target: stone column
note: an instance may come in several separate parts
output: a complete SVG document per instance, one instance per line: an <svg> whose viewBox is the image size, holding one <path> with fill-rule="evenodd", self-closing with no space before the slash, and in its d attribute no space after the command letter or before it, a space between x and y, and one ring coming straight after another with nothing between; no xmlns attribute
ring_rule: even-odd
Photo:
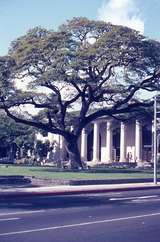
<svg viewBox="0 0 160 242"><path fill-rule="evenodd" d="M122 162L126 162L126 127L124 123L125 122L121 122L120 131L120 160L118 161Z"/></svg>
<svg viewBox="0 0 160 242"><path fill-rule="evenodd" d="M93 135L93 161L99 161L99 124L98 122L94 122Z"/></svg>
<svg viewBox="0 0 160 242"><path fill-rule="evenodd" d="M142 127L140 121L136 120L135 127L135 156L136 162L141 162L142 160Z"/></svg>
<svg viewBox="0 0 160 242"><path fill-rule="evenodd" d="M107 163L111 163L112 161L112 151L113 137L111 123L110 121L107 121L106 134L106 154L107 158L106 159Z"/></svg>
<svg viewBox="0 0 160 242"><path fill-rule="evenodd" d="M87 134L86 129L83 129L81 135L81 159L85 161L87 161Z"/></svg>

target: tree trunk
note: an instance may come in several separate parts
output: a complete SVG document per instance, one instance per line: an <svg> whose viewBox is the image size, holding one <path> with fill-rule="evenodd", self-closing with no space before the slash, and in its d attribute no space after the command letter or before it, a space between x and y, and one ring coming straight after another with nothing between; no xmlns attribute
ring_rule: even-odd
<svg viewBox="0 0 160 242"><path fill-rule="evenodd" d="M9 158L12 163L14 163L16 155L16 145L14 143L10 145L10 149Z"/></svg>
<svg viewBox="0 0 160 242"><path fill-rule="evenodd" d="M69 159L71 163L71 168L76 169L80 168L79 167L83 169L83 165L81 160L80 153L77 142L77 139L67 139L67 143L66 145L67 151L69 155Z"/></svg>

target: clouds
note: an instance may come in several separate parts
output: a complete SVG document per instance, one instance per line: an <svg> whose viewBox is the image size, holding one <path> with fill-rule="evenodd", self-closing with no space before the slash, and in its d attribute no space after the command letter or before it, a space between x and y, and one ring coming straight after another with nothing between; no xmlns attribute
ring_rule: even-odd
<svg viewBox="0 0 160 242"><path fill-rule="evenodd" d="M102 6L98 9L98 19L101 20L115 24L127 26L131 28L135 29L139 31L143 34L144 32L144 22L141 17L140 14L139 10L136 5L135 2L135 0L110 0L106 2L103 2Z"/></svg>

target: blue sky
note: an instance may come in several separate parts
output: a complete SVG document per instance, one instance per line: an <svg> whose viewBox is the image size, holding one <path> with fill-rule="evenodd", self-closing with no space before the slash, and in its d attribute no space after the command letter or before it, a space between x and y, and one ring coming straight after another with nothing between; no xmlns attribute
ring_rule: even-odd
<svg viewBox="0 0 160 242"><path fill-rule="evenodd" d="M0 55L4 55L7 54L8 48L11 41L24 34L31 28L36 26L40 26L45 27L49 29L55 29L64 22L68 19L79 16L84 16L90 19L109 21L115 24L120 24L129 26L138 30L145 35L151 38L155 39L160 40L160 0L0 0Z"/></svg>

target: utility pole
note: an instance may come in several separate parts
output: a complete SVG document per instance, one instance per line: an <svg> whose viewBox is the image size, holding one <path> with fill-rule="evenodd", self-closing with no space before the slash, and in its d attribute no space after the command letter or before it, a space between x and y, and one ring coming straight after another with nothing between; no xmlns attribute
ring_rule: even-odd
<svg viewBox="0 0 160 242"><path fill-rule="evenodd" d="M154 166L154 183L156 186L157 182L157 98L155 95L154 100L154 139L153 146L154 144L153 148L154 154L153 158Z"/></svg>
<svg viewBox="0 0 160 242"><path fill-rule="evenodd" d="M153 153L154 169L154 183L156 186L157 182L157 161L158 145L159 144L158 140L160 136L159 134L157 136L157 132L158 134L160 129L160 121L159 123L160 119L159 117L160 111L160 96L156 95L154 98L154 138L153 147L154 155Z"/></svg>

